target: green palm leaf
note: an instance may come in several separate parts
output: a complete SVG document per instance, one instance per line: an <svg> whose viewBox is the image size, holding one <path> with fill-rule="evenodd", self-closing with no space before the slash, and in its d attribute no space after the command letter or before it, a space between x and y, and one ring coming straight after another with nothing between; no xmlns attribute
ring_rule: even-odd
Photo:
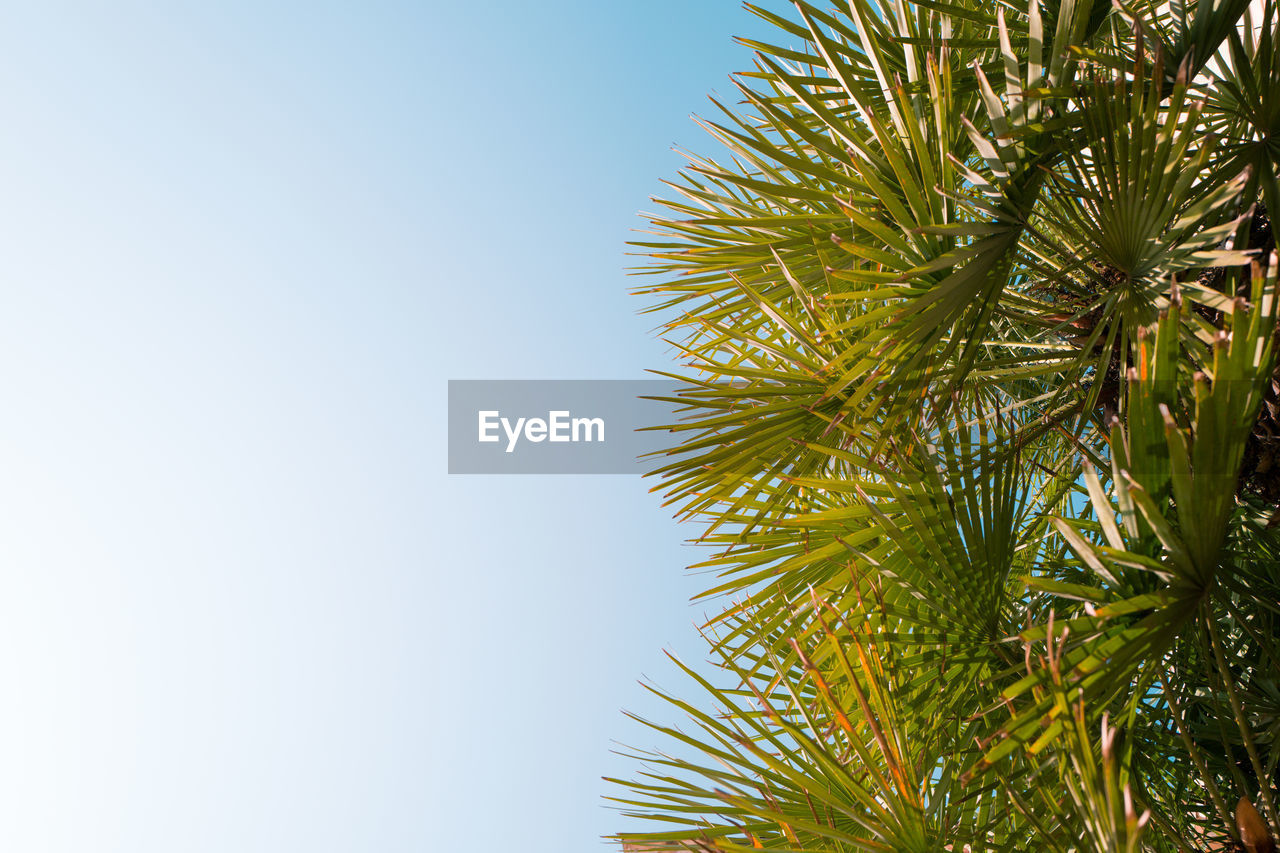
<svg viewBox="0 0 1280 853"><path fill-rule="evenodd" d="M1274 532L1280 488L1280 385L1276 370L1277 264L1267 211L1280 209L1280 25L1273 0L1250 12L1242 0L1148 5L1077 0L986 5L968 0L847 0L831 7L799 0L792 18L755 10L778 28L777 46L758 41L756 66L736 79L741 100L702 125L725 150L721 159L693 157L638 249L650 259L648 294L683 362L671 450L657 486L701 534L709 642L718 675L681 665L706 694L697 702L662 693L697 729L653 724L676 750L638 754L647 769L617 798L629 816L658 824L621 834L635 849L845 851L1186 851L1280 835L1276 788L1280 754L1280 537Z"/></svg>

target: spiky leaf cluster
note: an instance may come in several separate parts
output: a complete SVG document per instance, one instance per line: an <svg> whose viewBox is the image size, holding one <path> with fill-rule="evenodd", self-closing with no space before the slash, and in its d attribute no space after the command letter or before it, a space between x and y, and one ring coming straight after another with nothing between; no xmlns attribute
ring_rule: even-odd
<svg viewBox="0 0 1280 853"><path fill-rule="evenodd" d="M1280 833L1280 536L1269 478L1277 407L1276 261L1268 211L1280 210L1280 25L1274 0L1204 0L1159 4L1096 0L844 0L834 7L798 0L792 17L754 10L777 26L776 44L756 43L756 67L735 77L742 100L703 124L728 152L719 159L692 158L640 246L658 283L645 289L684 359L671 459L659 472L668 498L701 532L717 613L707 631L722 680L687 670L707 691L697 700L669 696L697 728L659 727L679 748L652 754L620 800L628 813L655 823L619 836L635 850L942 851L1109 851L1264 850Z"/></svg>

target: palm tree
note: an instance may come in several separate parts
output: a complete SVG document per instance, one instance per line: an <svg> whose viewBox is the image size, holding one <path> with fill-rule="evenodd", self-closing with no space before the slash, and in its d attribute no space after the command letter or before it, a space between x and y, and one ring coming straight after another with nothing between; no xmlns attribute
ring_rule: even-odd
<svg viewBox="0 0 1280 853"><path fill-rule="evenodd" d="M717 614L705 629L720 677L682 667L706 692L694 700L663 693L696 727L654 725L670 743L649 754L616 798L635 821L617 838L634 850L945 851L1271 851L1280 832L1280 384L1277 380L1277 263L1268 212L1280 209L1280 25L1274 0L842 0L837 9L797 0L793 19L753 9L777 27L779 45L754 42L755 68L736 77L742 100L703 125L729 152L722 160L692 157L642 247L658 283L647 289L684 357L674 451L660 471L669 500L699 528Z"/></svg>

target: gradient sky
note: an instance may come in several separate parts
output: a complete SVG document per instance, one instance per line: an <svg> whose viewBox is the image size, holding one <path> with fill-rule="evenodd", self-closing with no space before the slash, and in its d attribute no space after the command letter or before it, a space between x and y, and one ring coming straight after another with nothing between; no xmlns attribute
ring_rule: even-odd
<svg viewBox="0 0 1280 853"><path fill-rule="evenodd" d="M601 776L631 769L609 754L612 739L651 747L657 740L619 714L624 707L671 718L635 684L641 674L672 681L663 647L701 658L688 598L701 584L681 571L694 555L646 482L627 477L449 477L445 472L445 391L448 378L635 378L672 360L627 290L625 246L637 212L682 163L672 144L708 151L711 143L689 120L750 56L729 37L764 29L732 0L441 3L161 2L72 3L6 4L0 22L0 570L0 848L18 851L309 851L593 851L620 820L601 805Z"/></svg>

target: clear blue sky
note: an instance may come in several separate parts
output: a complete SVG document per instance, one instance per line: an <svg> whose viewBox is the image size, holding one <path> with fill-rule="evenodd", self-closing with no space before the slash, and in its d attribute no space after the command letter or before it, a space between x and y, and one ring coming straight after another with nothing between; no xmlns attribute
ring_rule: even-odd
<svg viewBox="0 0 1280 853"><path fill-rule="evenodd" d="M608 753L614 738L648 747L655 739L619 715L621 707L660 712L635 683L642 673L671 681L664 646L700 658L683 531L633 477L451 478L445 474L444 396L448 378L632 378L672 362L628 291L624 245L637 213L681 163L671 145L707 150L710 143L689 120L750 56L729 37L762 27L732 0L441 3L75 2L10 3L0 16L0 628L0 849L95 852L592 851L619 820L600 805L601 775L628 770Z"/></svg>

